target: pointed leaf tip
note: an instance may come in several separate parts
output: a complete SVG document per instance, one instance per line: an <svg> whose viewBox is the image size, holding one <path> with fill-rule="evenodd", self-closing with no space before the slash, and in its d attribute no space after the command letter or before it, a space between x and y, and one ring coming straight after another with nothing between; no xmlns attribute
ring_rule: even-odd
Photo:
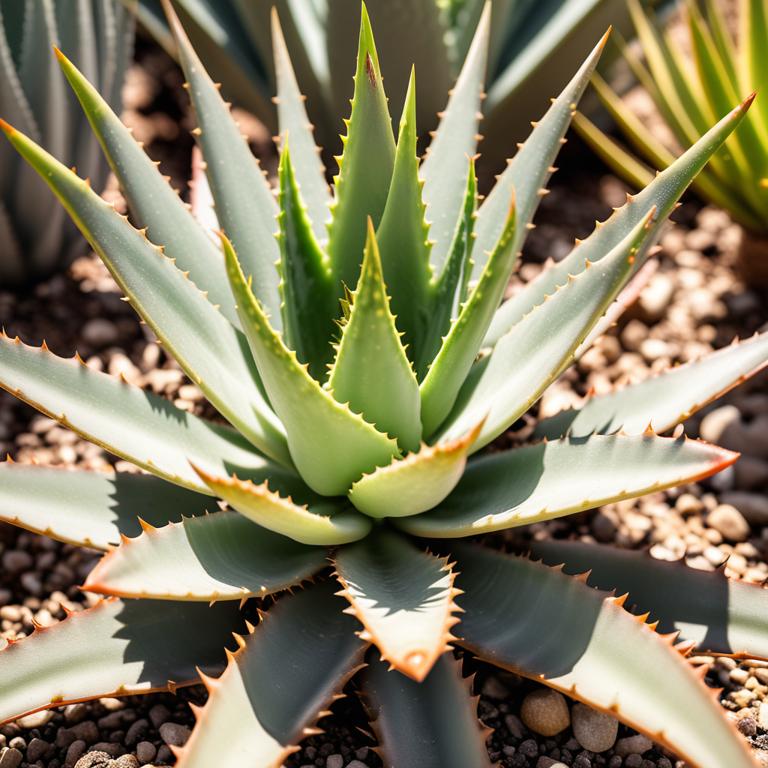
<svg viewBox="0 0 768 768"><path fill-rule="evenodd" d="M16 129L0 117L0 129L9 137L16 133Z"/></svg>

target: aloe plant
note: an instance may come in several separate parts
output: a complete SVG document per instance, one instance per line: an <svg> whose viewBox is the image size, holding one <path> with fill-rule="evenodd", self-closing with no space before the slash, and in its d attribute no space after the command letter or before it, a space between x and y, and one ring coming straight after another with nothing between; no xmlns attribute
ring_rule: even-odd
<svg viewBox="0 0 768 768"><path fill-rule="evenodd" d="M309 116L318 129L318 144L330 153L338 150L338 134L353 91L347 63L354 57L356 0L278 0L274 2L244 2L240 0L173 0L197 52L213 77L223 83L224 93L235 104L255 114L275 132L280 118L271 102L276 76L271 55L269 9L275 4L279 11L292 60L308 102ZM524 139L530 129L530 116L540 114L608 24L629 25L623 5L607 0L495 0L488 58L488 92L483 104L484 159L492 165L504 160L511 142ZM424 134L432 128L463 63L483 7L483 0L370 0L369 11L375 26L388 93L399 103L407 89L411 62L419 73L417 118ZM143 24L168 51L178 56L175 42L162 13L160 0L140 0L139 17Z"/></svg>
<svg viewBox="0 0 768 768"><path fill-rule="evenodd" d="M76 166L99 190L105 182L108 170L85 119L54 62L40 54L56 45L67 51L100 90L113 109L120 104L124 74L131 57L134 25L131 13L117 0L1 0L0 5L0 112L47 148L67 166ZM85 247L82 238L54 197L31 169L6 145L0 148L0 284L4 287L23 285L44 278L66 266Z"/></svg>
<svg viewBox="0 0 768 768"><path fill-rule="evenodd" d="M363 7L351 115L333 191L327 188L276 15L273 19L282 136L277 199L168 5L196 115L207 180L196 179L197 210L211 193L222 234L212 237L209 209L199 224L86 78L61 53L59 59L143 229L136 229L29 137L3 123L8 140L54 191L108 267L134 308L227 423L206 420L118 379L8 337L0 338L0 386L144 472L106 474L0 464L0 517L17 525L105 553L83 586L105 600L0 652L0 719L88 698L169 689L203 680L211 693L186 747L176 750L180 766L281 765L357 672L389 766L489 766L483 731L451 647L459 647L606 710L674 750L694 766L754 766L745 744L670 635L661 635L622 607L623 600L537 562L459 540L557 517L708 476L737 459L730 451L682 437L659 436L768 362L767 333L540 423L541 440L523 447L479 453L521 416L609 323L677 198L745 115L748 101L728 114L678 160L561 261L502 304L504 290L576 106L601 53L601 41L538 124L480 206L472 165L490 17L487 7L427 159L418 161L413 75L395 142L370 22ZM738 647L754 656L765 653L765 592L738 587L753 622ZM743 614L712 611L709 619L723 637ZM665 583L665 600L685 603L684 579ZM261 611L255 627L243 621L253 598ZM713 632L689 638L707 650Z"/></svg>
<svg viewBox="0 0 768 768"><path fill-rule="evenodd" d="M585 116L578 114L574 123L580 134L615 171L638 189L647 184L657 170L670 166L680 145L685 147L705 132L715 115L737 100L737 94L763 90L768 78L763 61L768 40L768 2L764 0L740 0L737 38L725 20L722 7L713 0L687 0L679 5L687 23L690 57L681 53L681 46L638 0L626 0L640 43L644 61L631 47L622 46L625 60L655 105L677 146L670 146L643 122L599 74L592 76L596 94L630 144L629 149L604 134ZM763 93L741 126L713 156L693 183L694 190L705 200L726 210L746 230L741 253L747 277L761 283L768 280L768 99Z"/></svg>

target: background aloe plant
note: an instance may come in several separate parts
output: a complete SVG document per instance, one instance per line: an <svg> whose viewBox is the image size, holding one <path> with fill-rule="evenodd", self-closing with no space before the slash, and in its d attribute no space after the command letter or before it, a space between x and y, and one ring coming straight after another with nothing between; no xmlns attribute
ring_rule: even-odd
<svg viewBox="0 0 768 768"><path fill-rule="evenodd" d="M647 184L656 171L673 163L677 149L696 140L719 113L738 101L738 94L764 90L768 80L764 58L768 39L768 2L764 0L739 0L738 36L734 36L725 19L722 6L713 0L679 3L686 18L690 56L683 55L681 45L635 0L627 0L645 62L628 46L622 46L626 61L653 101L678 146L667 146L625 103L604 79L596 74L593 81L597 95L641 159L605 135L584 115L577 115L575 125L587 142L617 173L639 188ZM692 185L703 198L725 209L750 234L742 250L748 277L761 282L768 280L768 177L768 94L762 93L742 125L713 156Z"/></svg>
<svg viewBox="0 0 768 768"><path fill-rule="evenodd" d="M485 738L450 646L457 645L617 715L699 766L753 766L746 746L674 642L625 609L623 599L529 559L503 554L459 539L557 517L707 476L734 462L736 454L688 438L658 436L768 362L768 333L539 423L538 443L477 455L518 418L614 318L624 288L646 259L660 225L697 172L743 118L749 102L735 109L635 198L629 200L566 257L502 305L503 293L575 108L603 48L599 43L520 149L482 205L478 204L473 163L490 19L487 8L427 159L417 161L413 75L395 143L371 27L363 8L351 117L333 192L327 188L277 19L273 18L282 139L277 202L219 94L172 15L222 235L221 247L194 218L88 80L60 53L59 60L143 228L138 231L74 174L21 132L2 123L11 144L49 184L111 271L127 298L228 424L205 420L118 379L8 337L0 338L0 386L147 473L95 474L6 463L0 467L1 518L53 537L106 551L83 588L108 596L103 602L0 652L0 719L92 697L174 688L203 678L211 694L187 745L178 752L181 766L280 765L357 671L389 765L488 766ZM649 584L665 587L657 609L693 643L714 652L766 655L765 591L736 585L739 602L702 604L695 618L681 621L690 586L711 595L727 581L710 573L675 579L650 562L625 566L606 557L599 582L621 584L640 568ZM258 604L263 613L254 629L240 611L267 596ZM233 631L238 649L223 653Z"/></svg>
<svg viewBox="0 0 768 768"><path fill-rule="evenodd" d="M67 52L105 96L111 107L118 108L125 71L131 59L134 26L131 14L118 0L1 0L0 5L0 113L38 141L67 166L74 166L100 190L109 170L84 117L56 65L44 54L56 44ZM82 238L61 207L32 170L7 145L0 150L0 286L16 286L43 278L64 267L84 246Z"/></svg>
<svg viewBox="0 0 768 768"><path fill-rule="evenodd" d="M338 151L339 118L347 112L352 89L347 63L353 58L357 0L279 0L275 3L234 0L174 0L174 4L204 64L234 103L253 112L275 132L278 122L271 99L277 81L271 55L269 9L278 6L288 47L301 86L308 99L309 117L318 130L318 144L330 153ZM530 116L542 113L551 95L559 91L584 54L609 24L627 24L624 6L609 0L495 0L488 58L488 94L482 105L486 118L483 124L485 158L495 164L504 160L509 143L526 138ZM423 134L435 127L437 112L444 108L446 92L451 88L465 58L483 6L483 0L373 0L367 5L376 28L388 93L399 104L408 86L410 65L414 63L419 74L417 89L418 118ZM143 23L169 51L175 52L175 43L162 13L160 0L140 0L139 13Z"/></svg>

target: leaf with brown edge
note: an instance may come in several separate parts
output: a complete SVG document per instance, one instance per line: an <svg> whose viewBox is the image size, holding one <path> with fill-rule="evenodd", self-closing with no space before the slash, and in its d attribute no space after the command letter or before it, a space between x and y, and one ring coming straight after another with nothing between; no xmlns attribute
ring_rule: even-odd
<svg viewBox="0 0 768 768"><path fill-rule="evenodd" d="M243 624L236 603L223 603L212 606L171 601L124 601L109 598L50 627L36 629L31 637L12 643L0 652L0 723L43 709L108 696L117 696L175 689L180 686L199 682L201 668L210 673L222 667L225 660L224 650L234 631L242 631Z"/></svg>
<svg viewBox="0 0 768 768"><path fill-rule="evenodd" d="M98 562L87 578L83 588L88 591L128 598L172 599L187 601L241 600L254 596L264 596L299 584L327 565L324 548L301 544L267 530L234 511L221 511L156 528L144 522L143 532L137 539L124 537L120 546L112 550Z"/></svg>
<svg viewBox="0 0 768 768"><path fill-rule="evenodd" d="M651 613L652 618L659 621L659 630L667 632L679 632L682 640L695 642L702 651L739 657L768 659L768 590L761 586L727 578L722 571L708 572L687 567L683 563L655 560L644 552L628 551L602 545L598 546L579 542L542 541L532 544L532 552L550 565L565 563L564 570L570 574L588 572L587 583L601 589L615 589L620 593L629 592L628 604Z"/></svg>
<svg viewBox="0 0 768 768"><path fill-rule="evenodd" d="M351 605L345 612L356 617L364 627L359 636L377 645L383 659L400 672L419 682L425 678L436 661L447 649L452 637L450 630L460 619L453 614L458 610L453 598L459 593L454 586L455 573L447 559L437 557L418 548L404 537L387 528L379 528L363 540L340 549L334 557L337 576L343 588L338 594L346 598Z"/></svg>
<svg viewBox="0 0 768 768"><path fill-rule="evenodd" d="M451 492L460 480L465 469L468 451L481 430L482 421L459 439L440 442L433 446L423 444L420 450L365 475L353 484L348 496L357 509L370 517L379 518L417 515L435 507Z"/></svg>
<svg viewBox="0 0 768 768"><path fill-rule="evenodd" d="M240 650L228 656L228 666L219 679L203 678L210 695L203 709L195 708L197 723L189 740L183 748L175 750L179 768L210 768L214 766L258 766L262 768L278 768L288 756L298 750L299 739L318 731L311 726L328 712L326 708L338 696L346 682L360 667L365 646L354 634L355 621L343 613L344 601L334 595L335 583L326 581L280 599L250 635L239 639Z"/></svg>
<svg viewBox="0 0 768 768"><path fill-rule="evenodd" d="M387 670L387 665L371 651L368 669L363 674L363 693L381 744L380 750L385 768L402 768L408 766L423 768L491 768L485 741L490 732L479 723L477 717L477 698L470 695L470 680L461 678L460 663L447 654L442 655L424 681L417 683L396 671Z"/></svg>
<svg viewBox="0 0 768 768"><path fill-rule="evenodd" d="M738 454L705 443L684 438L664 438L651 434L632 436L618 434L610 436L595 435L585 438L567 438L484 455L470 461L456 488L434 509L417 516L393 519L393 524L413 535L440 538L458 538L548 520L704 478L727 467L738 458Z"/></svg>
<svg viewBox="0 0 768 768"><path fill-rule="evenodd" d="M732 344L697 360L665 370L643 381L601 395L591 396L582 407L564 411L540 422L536 428L536 436L554 438L567 433L574 436L585 436L594 432L609 433L620 429L631 434L641 433L650 423L656 431L663 432L675 426L763 369L768 363L768 332L744 341L736 341Z"/></svg>
<svg viewBox="0 0 768 768"><path fill-rule="evenodd" d="M745 741L721 709L716 692L708 688L674 645L676 635L657 635L653 626L645 624L645 617L635 617L622 608L625 597L617 598L544 565L461 542L451 547L461 574L459 582L464 592L459 601L466 612L462 619L460 644L488 662L539 681L597 709L609 713L663 745L696 768L723 766L730 768L757 768Z"/></svg>
<svg viewBox="0 0 768 768"><path fill-rule="evenodd" d="M242 515L261 526L305 544L333 546L361 539L369 532L372 524L368 518L352 509L344 498L325 498L310 494L308 503L294 502L292 497L270 490L269 481L259 484L240 479L235 475L228 477L211 475L200 468L194 467L200 477L215 494L226 501Z"/></svg>

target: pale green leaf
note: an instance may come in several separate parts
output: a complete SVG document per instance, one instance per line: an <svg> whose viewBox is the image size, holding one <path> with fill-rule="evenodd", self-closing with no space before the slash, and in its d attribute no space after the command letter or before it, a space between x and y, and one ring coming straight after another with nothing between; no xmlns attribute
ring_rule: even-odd
<svg viewBox="0 0 768 768"><path fill-rule="evenodd" d="M369 230L359 282L351 299L349 316L342 327L342 335L328 381L328 389L338 403L344 403L378 429L396 439L403 450L411 451L418 450L421 433L420 400L418 383L401 341L389 304L376 235L369 219Z"/></svg>
<svg viewBox="0 0 768 768"><path fill-rule="evenodd" d="M418 549L413 543L392 530L380 528L364 540L340 549L333 560L342 589L341 593L351 604L345 612L356 617L363 626L360 638L373 642L378 648L382 659L400 672L419 682L427 676L435 663L446 650L451 639L450 629L459 621L453 614L456 608L453 599L457 593L453 586L455 576L448 561Z"/></svg>
<svg viewBox="0 0 768 768"><path fill-rule="evenodd" d="M245 271L254 280L254 291L269 313L273 323L279 326L278 274L275 265L279 257L279 250L274 236L277 207L272 191L238 126L191 45L169 1L162 1L178 46L180 62L184 70L199 127L197 136L207 164L206 168L221 225L236 246Z"/></svg>
<svg viewBox="0 0 768 768"><path fill-rule="evenodd" d="M435 270L439 273L449 258L455 231L465 209L465 192L472 170L467 169L466 158L475 156L482 95L486 71L491 11L491 3L487 2L477 25L472 43L437 129L421 166L421 175L424 181L423 198L426 205L426 215L430 225L430 238L433 242L429 258Z"/></svg>
<svg viewBox="0 0 768 768"><path fill-rule="evenodd" d="M107 599L50 627L36 630L31 637L12 644L0 652L0 722L8 721L29 713L74 702L119 695L146 693L198 682L200 668L210 673L224 666L226 645L230 644L233 631L241 631L242 623L235 603L223 603L212 607L168 601L124 601Z"/></svg>
<svg viewBox="0 0 768 768"><path fill-rule="evenodd" d="M429 227L425 219L425 208L422 198L422 184L418 176L415 87L415 78L412 70L400 123L394 168L385 208L376 235L381 254L384 278L391 296L390 300L398 328L404 335L404 342L410 351L410 358L416 358L422 345L427 321L427 297L431 276L429 261Z"/></svg>
<svg viewBox="0 0 768 768"><path fill-rule="evenodd" d="M209 768L213 765L244 766L280 766L305 736L361 662L363 646L354 634L355 620L343 614L344 601L333 595L333 582L324 582L280 600L251 634L241 641L241 649L229 658L229 664L220 678L205 680L210 694L205 707L197 712L197 722L189 741L177 753L179 763L187 768Z"/></svg>
<svg viewBox="0 0 768 768"><path fill-rule="evenodd" d="M313 131L296 78L276 8L272 8L271 20L272 42L277 90L276 103L280 136L283 143L288 139L296 162L296 179L307 208L307 214L316 239L322 243L327 235L326 227L331 199L322 161L313 136Z"/></svg>
<svg viewBox="0 0 768 768"><path fill-rule="evenodd" d="M697 480L713 474L732 464L739 455L698 441L651 436L596 436L586 438L558 440L486 455L470 461L461 480L453 492L434 510L418 516L395 519L395 525L414 535L441 538L456 538L548 520Z"/></svg>
<svg viewBox="0 0 768 768"><path fill-rule="evenodd" d="M144 523L142 534L136 538L123 538L121 545L102 558L88 576L83 588L92 592L128 598L148 598L206 602L264 596L299 584L327 565L324 549L304 545L269 531L233 511L216 511L210 514L159 527Z"/></svg>
<svg viewBox="0 0 768 768"><path fill-rule="evenodd" d="M67 543L104 550L119 543L121 534L136 537L141 531L139 517L148 523L157 526L181 520L182 516L200 515L215 508L215 501L208 496L196 493L150 475L122 472L112 473L40 467L7 461L0 464L0 520Z"/></svg>
<svg viewBox="0 0 768 768"><path fill-rule="evenodd" d="M462 618L460 643L488 662L532 678L614 716L662 744L691 765L699 767L724 766L731 768L755 768L747 743L726 716L715 692L708 688L673 644L674 637L664 637L620 607L622 601L546 566L463 543L455 547L463 595L459 600L466 613Z"/></svg>
<svg viewBox="0 0 768 768"><path fill-rule="evenodd" d="M329 230L328 251L337 284L355 285L357 281L366 237L366 221L369 216L377 227L385 207L394 165L395 145L379 63L368 14L363 4L362 9L355 81L355 92L342 156L339 160L339 172L335 179L335 198Z"/></svg>
<svg viewBox="0 0 768 768"><path fill-rule="evenodd" d="M477 718L477 705L470 693L470 681L462 678L459 662L445 654L439 659L425 681L418 683L395 671L388 670L388 666L373 653L363 679L363 690L373 718L373 725L379 736L386 766L418 766L422 768L491 768L485 743L486 735Z"/></svg>
<svg viewBox="0 0 768 768"><path fill-rule="evenodd" d="M231 244L224 238L224 248L230 282L234 292L239 313L263 382L271 403L285 427L291 456L304 481L317 492L326 495L344 495L353 482L365 472L387 463L399 453L397 443L337 401L313 379L273 328L246 281Z"/></svg>
<svg viewBox="0 0 768 768"><path fill-rule="evenodd" d="M200 470L199 474L213 492L226 501L241 514L258 525L302 543L314 545L326 545L331 546L361 539L367 535L372 525L370 520L352 509L344 499L330 499L309 494L294 500L292 495L284 496L270 489L268 480L259 485L233 477L213 476Z"/></svg>

